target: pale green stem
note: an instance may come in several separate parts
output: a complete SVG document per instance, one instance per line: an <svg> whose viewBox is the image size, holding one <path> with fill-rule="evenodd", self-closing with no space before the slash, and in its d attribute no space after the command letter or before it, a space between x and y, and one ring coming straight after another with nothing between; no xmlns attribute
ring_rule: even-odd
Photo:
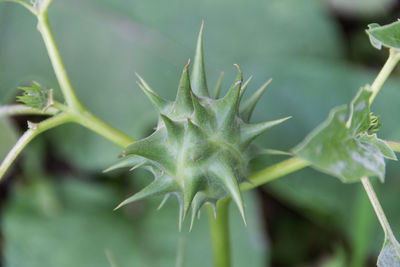
<svg viewBox="0 0 400 267"><path fill-rule="evenodd" d="M217 216L215 220L213 207L207 207L209 222L211 233L211 238L213 250L214 267L230 267L230 250L229 229L228 210L231 197L228 197L217 202L216 212ZM241 184L241 191L246 191L271 181L278 178L306 167L310 165L309 163L297 157L293 157L268 167L254 174L249 177L250 183L245 183Z"/></svg>
<svg viewBox="0 0 400 267"><path fill-rule="evenodd" d="M4 116L23 115L54 115L58 112L58 108L51 107L44 111L40 109L32 108L25 105L19 104L14 105L1 106L0 109L0 117Z"/></svg>
<svg viewBox="0 0 400 267"><path fill-rule="evenodd" d="M183 233L181 231L179 234L177 248L176 262L175 267L182 267L184 266L184 262L185 244L185 237Z"/></svg>
<svg viewBox="0 0 400 267"><path fill-rule="evenodd" d="M361 181L375 212L387 238L390 240L393 246L397 246L397 242L392 231L389 223L386 217L382 207L377 197L372 185L367 177L362 177ZM394 69L398 63L400 59L400 55L399 51L390 48L390 53L388 59L378 75L371 86L373 92L370 99L370 104L372 104L381 89L389 76ZM395 248L397 254L400 248Z"/></svg>
<svg viewBox="0 0 400 267"><path fill-rule="evenodd" d="M79 101L73 89L55 42L49 25L47 13L47 8L51 1L46 1L46 7L38 16L38 28L41 34L45 44L57 78L61 89L69 108L68 111L76 122L104 137L110 141L124 148L135 141L134 139L119 131L90 113Z"/></svg>
<svg viewBox="0 0 400 267"><path fill-rule="evenodd" d="M12 2L17 3L23 6L29 10L29 11L35 15L38 15L38 10L30 5L29 3L25 2L22 0L0 0L0 2Z"/></svg>
<svg viewBox="0 0 400 267"><path fill-rule="evenodd" d="M44 10L37 16L38 20L38 29L42 36L44 42L50 59L62 92L68 106L75 110L79 110L83 109L83 108L76 95L72 87L57 47L52 33L49 25L47 12L48 11Z"/></svg>
<svg viewBox="0 0 400 267"><path fill-rule="evenodd" d="M208 217L210 226L213 256L214 267L227 267L231 266L230 248L229 227L229 207L230 199L228 198L217 201L216 210L216 217L213 209L211 206L207 206Z"/></svg>
<svg viewBox="0 0 400 267"><path fill-rule="evenodd" d="M379 73L371 86L372 92L369 102L372 104L383 85L400 60L400 52L394 49L390 49L389 52L389 56L386 62Z"/></svg>
<svg viewBox="0 0 400 267"><path fill-rule="evenodd" d="M286 175L299 170L306 167L311 164L306 161L297 157L293 157L288 159L268 167L264 169L253 174L249 177L250 183L245 183L241 184L241 191L245 191L249 190Z"/></svg>
<svg viewBox="0 0 400 267"><path fill-rule="evenodd" d="M39 11L42 12L40 13L47 12L47 10L49 6L52 1L53 0L40 0L39 4L40 2Z"/></svg>
<svg viewBox="0 0 400 267"><path fill-rule="evenodd" d="M136 141L135 140L104 122L88 111L76 113L70 113L73 119L73 121L85 127L102 136L122 148L124 148Z"/></svg>
<svg viewBox="0 0 400 267"><path fill-rule="evenodd" d="M392 141L386 141L388 140L384 141L392 148L392 150L396 152L400 152L400 142Z"/></svg>
<svg viewBox="0 0 400 267"><path fill-rule="evenodd" d="M70 122L72 118L71 118L70 114L64 113L60 114L45 120L37 124L32 123L29 128L20 138L14 146L9 152L3 161L0 166L0 181L4 175L15 159L31 140L33 140L36 136L45 131L65 123Z"/></svg>
<svg viewBox="0 0 400 267"><path fill-rule="evenodd" d="M372 185L367 177L362 177L361 181L376 214L385 234L385 237L389 239L395 248L396 246L395 252L397 253L397 257L400 257L399 253L400 249L397 242L386 216L380 203L372 186Z"/></svg>

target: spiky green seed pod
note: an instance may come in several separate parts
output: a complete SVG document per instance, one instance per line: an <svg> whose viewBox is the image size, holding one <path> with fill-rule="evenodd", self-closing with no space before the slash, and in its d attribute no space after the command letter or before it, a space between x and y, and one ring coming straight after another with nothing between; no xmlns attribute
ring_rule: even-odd
<svg viewBox="0 0 400 267"><path fill-rule="evenodd" d="M17 101L21 102L30 107L39 109L44 110L53 104L53 93L52 89L47 89L43 87L38 83L37 82L33 82L31 87L19 87L18 89L22 90L23 91L23 95L19 96L17 96Z"/></svg>
<svg viewBox="0 0 400 267"><path fill-rule="evenodd" d="M257 102L267 87L270 81L265 84L240 106L240 101L250 80L242 85L242 73L239 67L235 65L238 72L237 76L230 89L224 97L218 99L221 81L219 81L212 98L209 95L204 68L202 45L203 24L198 39L191 80L189 76L189 68L190 62L184 67L175 101L171 102L164 99L157 95L143 79L138 75L138 85L148 97L160 114L157 128L153 134L128 146L123 152L123 159L108 170L124 167L143 167L152 172L155 178L152 183L120 204L117 208L149 196L165 195L163 203L169 196L174 195L178 198L180 206L180 226L192 206L192 219L191 226L200 209L205 203L210 203L215 209L216 201L229 195L234 201L245 221L244 205L239 187L240 183L246 180L247 165L254 155L255 147L250 143L260 134L284 121L288 118L256 124L249 124L250 117Z"/></svg>

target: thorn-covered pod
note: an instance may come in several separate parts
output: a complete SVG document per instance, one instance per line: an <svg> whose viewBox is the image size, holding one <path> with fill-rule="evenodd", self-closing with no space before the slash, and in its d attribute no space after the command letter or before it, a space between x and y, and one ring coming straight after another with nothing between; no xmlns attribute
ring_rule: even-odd
<svg viewBox="0 0 400 267"><path fill-rule="evenodd" d="M230 196L237 206L245 223L245 211L242 196L240 190L240 183L246 181L247 164L252 158L250 151L255 150L251 142L262 133L286 120L288 118L256 124L249 123L252 112L257 102L269 84L270 80L259 89L240 107L240 102L249 84L251 77L244 83L241 69L235 64L237 75L235 80L225 96L219 98L222 81L222 74L211 98L207 88L203 53L203 23L198 38L194 63L191 78L189 74L190 60L184 68L179 84L175 101L171 102L162 98L138 75L138 84L145 94L150 100L159 113L159 121L156 129L153 134L128 146L122 153L123 157L120 161L107 170L126 167L145 167L154 174L154 181L149 185L120 204L117 208L149 196L164 195L160 208L171 195L175 195L178 199L180 207L179 212L179 227L192 207L191 227L202 206L208 204L215 208L216 202L220 199Z"/></svg>

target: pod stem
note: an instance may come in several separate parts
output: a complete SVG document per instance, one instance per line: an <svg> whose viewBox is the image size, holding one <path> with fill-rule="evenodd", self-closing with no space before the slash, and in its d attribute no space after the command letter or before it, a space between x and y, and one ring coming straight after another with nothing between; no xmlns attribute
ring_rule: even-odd
<svg viewBox="0 0 400 267"><path fill-rule="evenodd" d="M216 209L216 217L213 209L210 205L207 205L207 211L209 222L211 234L214 267L231 267L230 246L229 223L229 210L230 198L225 198L217 202Z"/></svg>

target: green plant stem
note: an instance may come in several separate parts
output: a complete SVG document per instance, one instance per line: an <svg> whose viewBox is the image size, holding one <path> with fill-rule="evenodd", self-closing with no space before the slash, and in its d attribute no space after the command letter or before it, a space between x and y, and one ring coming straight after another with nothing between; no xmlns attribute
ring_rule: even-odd
<svg viewBox="0 0 400 267"><path fill-rule="evenodd" d="M208 216L211 233L211 238L213 250L214 267L226 267L230 266L230 249L228 211L229 205L231 198L228 197L217 202L216 213L218 218L214 218L215 214L212 207L207 207ZM271 181L278 178L306 167L310 165L309 163L297 157L293 157L268 167L254 174L249 177L250 183L241 184L240 191L246 191Z"/></svg>
<svg viewBox="0 0 400 267"><path fill-rule="evenodd" d="M231 266L230 249L229 226L229 206L230 200L228 197L217 202L216 209L216 216L213 209L211 206L207 206L207 210L210 228L213 254L214 267L227 267Z"/></svg>
<svg viewBox="0 0 400 267"><path fill-rule="evenodd" d="M47 8L51 1L45 1L38 16L38 28L41 34L46 47L55 73L64 97L69 108L68 111L71 115L74 121L104 137L119 146L124 147L134 142L135 140L114 128L98 118L88 111L79 101L73 89L69 78L66 71L57 47L48 21Z"/></svg>
<svg viewBox="0 0 400 267"><path fill-rule="evenodd" d="M371 183L367 177L363 177L361 180L363 186L366 192L375 212L382 227L386 237L390 240L393 245L393 246L397 246L397 242L394 235L392 230L388 221L381 205L378 199ZM396 253L400 252L400 247L395 249ZM399 257L400 259L400 255L396 255Z"/></svg>
<svg viewBox="0 0 400 267"><path fill-rule="evenodd" d="M4 116L23 115L54 115L58 112L58 108L51 107L44 111L39 109L32 108L21 104L14 104L16 105L12 105L2 106L0 108L0 117Z"/></svg>
<svg viewBox="0 0 400 267"><path fill-rule="evenodd" d="M389 223L384 212L382 207L378 199L371 183L367 177L362 177L361 181L371 203L374 209L376 215L384 231L385 235L389 239L393 246L397 246L397 242L394 236ZM388 59L371 86L373 92L370 99L370 104L372 104L381 89L389 76L394 69L398 63L400 59L400 55L399 51L390 48ZM396 248L396 253L400 249Z"/></svg>
<svg viewBox="0 0 400 267"><path fill-rule="evenodd" d="M399 152L400 152L400 142L392 141L386 141L386 143L394 150L392 151Z"/></svg>
<svg viewBox="0 0 400 267"><path fill-rule="evenodd" d="M50 28L48 19L47 10L44 10L37 15L38 21L38 29L41 34L54 70L62 92L68 106L75 110L79 110L83 109L83 107L76 96L69 79L60 55Z"/></svg>
<svg viewBox="0 0 400 267"><path fill-rule="evenodd" d="M83 112L75 113L70 112L73 121L89 129L112 142L122 148L124 148L136 141L135 140L106 123L88 111Z"/></svg>
<svg viewBox="0 0 400 267"><path fill-rule="evenodd" d="M12 2L17 3L23 6L27 9L32 13L35 15L38 15L38 10L30 5L29 3L25 2L22 0L0 0L0 2Z"/></svg>
<svg viewBox="0 0 400 267"><path fill-rule="evenodd" d="M26 146L32 140L41 133L45 131L60 125L71 121L72 117L67 113L62 113L60 114L45 120L37 124L27 124L31 126L19 139L12 149L9 152L3 161L0 166L0 181L12 163L20 153Z"/></svg>
<svg viewBox="0 0 400 267"><path fill-rule="evenodd" d="M394 49L390 49L389 52L389 57L374 81L371 86L372 92L372 94L370 98L370 104L372 104L383 85L400 60L400 52Z"/></svg>
<svg viewBox="0 0 400 267"><path fill-rule="evenodd" d="M184 265L185 244L185 237L183 233L181 231L179 234L177 248L176 262L175 267L183 267Z"/></svg>
<svg viewBox="0 0 400 267"><path fill-rule="evenodd" d="M268 167L254 174L249 177L250 183L245 183L241 184L241 191L246 191L254 188L271 181L291 173L297 171L310 165L307 161L297 157L293 157L288 159Z"/></svg>
<svg viewBox="0 0 400 267"><path fill-rule="evenodd" d="M52 1L53 0L42 0L40 1L39 12L46 12L49 6Z"/></svg>

